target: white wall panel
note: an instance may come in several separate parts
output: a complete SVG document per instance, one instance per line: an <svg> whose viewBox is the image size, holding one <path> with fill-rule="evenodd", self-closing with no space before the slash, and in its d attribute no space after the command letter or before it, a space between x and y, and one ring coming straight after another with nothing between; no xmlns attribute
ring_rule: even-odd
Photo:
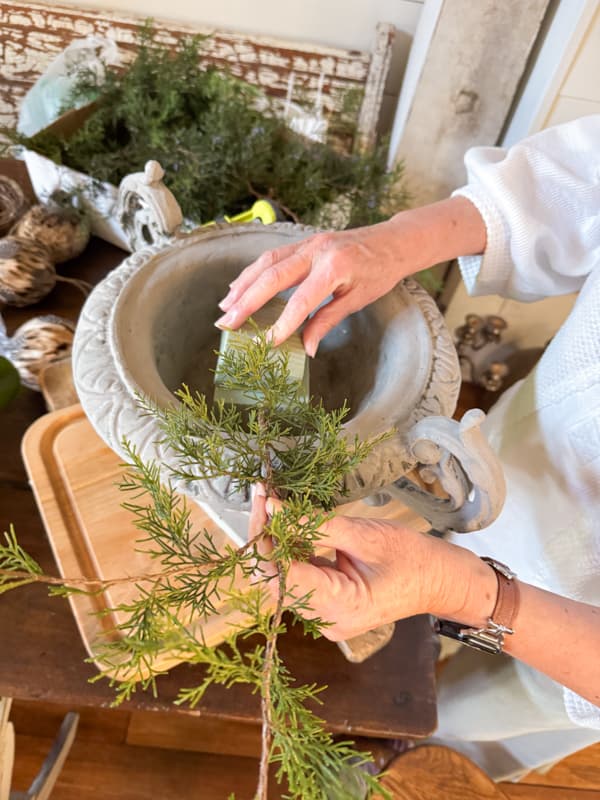
<svg viewBox="0 0 600 800"><path fill-rule="evenodd" d="M391 22L400 30L412 35L416 28L423 0L301 0L297 3L286 0L224 0L220 2L173 0L167 3L162 0L98 0L80 3L75 0L64 0L65 5L133 13L145 16L153 16L191 23L202 23L239 31L306 41L338 47L368 50L372 47L376 22Z"/></svg>

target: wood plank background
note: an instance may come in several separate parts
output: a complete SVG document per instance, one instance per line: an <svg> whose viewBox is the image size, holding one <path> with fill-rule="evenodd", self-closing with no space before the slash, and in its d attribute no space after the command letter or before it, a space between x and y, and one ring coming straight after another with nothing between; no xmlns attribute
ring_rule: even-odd
<svg viewBox="0 0 600 800"><path fill-rule="evenodd" d="M257 759L251 755L253 746L250 731L243 734L224 723L219 727L210 722L196 720L192 737L190 727L171 715L85 708L70 709L46 703L15 701L11 714L17 734L13 788L22 790L29 786L47 753L66 710L77 710L81 715L76 740L52 795L53 800L143 800L150 797L165 800L223 800L234 790L238 800L250 800L256 783ZM381 769L395 758L389 769L390 777L389 788L400 787L411 794L393 794L395 800L464 800L468 797L486 798L481 789L487 784L455 756L449 755L445 762L437 758L430 761L426 752L411 751L396 758L398 744L373 740L367 744ZM561 761L545 775L532 773L519 783L496 783L498 800L600 800L600 747L599 743ZM469 773L480 793L473 795L473 787L467 779L457 785L456 778L468 778ZM222 755L213 754L218 747Z"/></svg>

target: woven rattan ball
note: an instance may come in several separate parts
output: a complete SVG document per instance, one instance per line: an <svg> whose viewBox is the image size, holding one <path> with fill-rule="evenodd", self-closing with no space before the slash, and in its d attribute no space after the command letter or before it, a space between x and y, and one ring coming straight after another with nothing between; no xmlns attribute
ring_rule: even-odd
<svg viewBox="0 0 600 800"><path fill-rule="evenodd" d="M22 216L12 232L18 237L30 239L47 247L55 264L61 263L76 257L85 249L90 237L90 228L88 220L71 209L41 205L35 205Z"/></svg>
<svg viewBox="0 0 600 800"><path fill-rule="evenodd" d="M31 319L19 327L12 338L10 359L18 371L23 384L35 390L40 390L39 377L42 370L50 364L64 358L70 354L74 335L75 325L70 321L54 315L46 315Z"/></svg>
<svg viewBox="0 0 600 800"><path fill-rule="evenodd" d="M28 239L24 239L14 236L7 236L0 240L0 299L9 305L20 306L26 306L37 302L50 292L55 285L57 277L54 265L49 252L47 248Z"/></svg>
<svg viewBox="0 0 600 800"><path fill-rule="evenodd" d="M18 184L13 180L5 176L0 175L0 236L4 236L27 209L28 204L23 192Z"/></svg>

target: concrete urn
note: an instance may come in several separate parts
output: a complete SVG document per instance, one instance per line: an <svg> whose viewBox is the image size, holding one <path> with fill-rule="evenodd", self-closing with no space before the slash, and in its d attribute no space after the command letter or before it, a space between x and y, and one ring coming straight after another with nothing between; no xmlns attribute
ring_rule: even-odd
<svg viewBox="0 0 600 800"><path fill-rule="evenodd" d="M393 428L395 432L345 480L347 493L339 502L361 498L378 505L394 495L416 510L438 530L474 531L491 523L501 509L504 498L503 472L479 428L485 415L477 410L468 411L460 422L452 420L460 384L460 369L452 339L432 298L414 280L405 280L387 295L343 322L324 339L310 367L311 395L322 397L327 408L338 408L346 399L352 411L344 429L344 436L365 438ZM156 171L146 171L145 192L135 194L136 182L125 178L122 225L132 231L133 246L143 245L102 281L87 299L77 327L73 353L75 384L84 410L101 438L119 454L124 436L138 448L142 458L168 465L172 456L158 441L161 437L156 420L141 414L135 398L140 393L163 405L175 402L173 393L183 382L212 398L213 376L220 335L213 322L221 314L217 304L239 272L266 250L303 239L316 231L308 227L288 223L210 226L186 234L164 229L169 214L154 215L148 200L148 174L156 181ZM250 497L221 478L180 486L219 523L237 546L246 540ZM405 477L416 468L426 483L439 479L447 496L435 497ZM181 217L170 215L178 226Z"/></svg>

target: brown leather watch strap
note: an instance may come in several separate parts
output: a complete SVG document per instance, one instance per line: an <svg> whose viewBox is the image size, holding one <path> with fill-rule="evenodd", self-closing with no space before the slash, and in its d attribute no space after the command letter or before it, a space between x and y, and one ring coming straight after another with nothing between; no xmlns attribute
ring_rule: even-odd
<svg viewBox="0 0 600 800"><path fill-rule="evenodd" d="M478 628L472 628L450 620L438 619L436 623L436 631L441 634L457 640L470 647L492 654L498 654L503 651L505 634L514 634L513 626L519 609L520 599L519 585L515 579L516 575L506 565L487 556L481 556L482 560L492 567L497 577L498 593L494 609L485 626Z"/></svg>
<svg viewBox="0 0 600 800"><path fill-rule="evenodd" d="M509 578L500 571L491 560L487 562L495 571L498 583L498 594L495 606L490 619L497 625L503 628L507 632L513 633L513 624L518 612L520 600L520 596L518 584L514 578Z"/></svg>

